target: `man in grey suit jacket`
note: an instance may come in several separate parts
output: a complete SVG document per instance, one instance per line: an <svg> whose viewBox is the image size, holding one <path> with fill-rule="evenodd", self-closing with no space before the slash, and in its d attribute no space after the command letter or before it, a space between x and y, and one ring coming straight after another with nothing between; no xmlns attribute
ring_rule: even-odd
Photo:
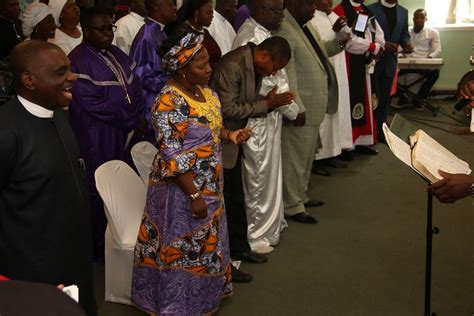
<svg viewBox="0 0 474 316"><path fill-rule="evenodd" d="M338 92L337 81L334 69L327 58L341 52L340 44L337 39L327 42L322 41L319 35L309 22L313 18L316 7L316 0L288 0L283 23L281 29L276 33L289 41L293 56L286 68L289 80L290 90L297 93L296 102L299 107L299 114L295 122L284 122L282 133L283 193L286 215L301 223L317 223L316 219L306 213L305 207L321 206L324 202L310 199L306 195L308 187L313 158L317 150L319 127L326 113L334 114L337 110L338 100Z"/></svg>
<svg viewBox="0 0 474 316"><path fill-rule="evenodd" d="M218 63L214 70L210 85L219 95L221 102L225 128L232 130L245 127L248 118L261 117L266 117L267 113L280 106L286 105L292 102L295 94L288 92L278 94L275 88L264 97L259 96L262 77L272 75L285 66L291 58L291 53L287 41L280 37L271 37L257 45L250 43L226 54ZM231 254L232 258L255 263L262 263L266 261L266 257L251 251L247 238L247 223L241 174L241 158L242 152L240 147L229 143L223 143L224 184L224 195L228 224Z"/></svg>
<svg viewBox="0 0 474 316"><path fill-rule="evenodd" d="M397 61L398 45L401 45L405 53L411 53L413 49L409 42L410 38L408 30L408 11L403 7L397 4L397 0L380 0L382 1L369 5L368 7L375 17L384 32L385 42L384 53L375 67L375 74L374 72L376 92L379 103L376 114L377 116L377 133L379 140L383 140L382 124L386 121L387 116L391 90L397 65Z"/></svg>

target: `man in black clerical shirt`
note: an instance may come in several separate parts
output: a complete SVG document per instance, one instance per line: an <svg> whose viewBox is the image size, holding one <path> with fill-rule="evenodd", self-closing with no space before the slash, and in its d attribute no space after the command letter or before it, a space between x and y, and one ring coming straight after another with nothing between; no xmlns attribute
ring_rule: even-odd
<svg viewBox="0 0 474 316"><path fill-rule="evenodd" d="M71 86L78 76L70 72L70 62L61 49L50 43L32 40L18 44L12 51L10 58L10 65L13 75L13 83L18 95L0 108L0 274L12 279L45 283L70 285L74 284L79 287L79 302L88 315L96 315L96 309L92 284L92 269L90 213L79 149L65 112L62 108L68 105L72 99Z"/></svg>

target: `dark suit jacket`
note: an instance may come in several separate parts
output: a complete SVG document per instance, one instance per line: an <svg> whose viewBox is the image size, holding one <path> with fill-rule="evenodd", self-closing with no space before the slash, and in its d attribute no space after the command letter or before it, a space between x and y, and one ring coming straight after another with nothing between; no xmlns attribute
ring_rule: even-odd
<svg viewBox="0 0 474 316"><path fill-rule="evenodd" d="M54 118L39 118L29 113L15 97L0 108L0 273L13 279L47 283L54 285L62 283L66 285L77 284L80 289L80 301L90 316L94 314L94 302L92 288L92 273L90 211L79 149L68 121L66 112L62 109L54 110Z"/></svg>
<svg viewBox="0 0 474 316"><path fill-rule="evenodd" d="M209 86L218 93L222 107L222 113L226 129L230 130L234 130L242 128L246 126L248 118L259 117L265 117L268 111L266 100L258 94L261 83L261 78L257 83L256 80L251 46L256 44L250 43L230 52L221 59L213 71L213 75ZM238 154L238 146L227 142L223 144L223 162L224 168L229 169L234 167L236 163Z"/></svg>
<svg viewBox="0 0 474 316"><path fill-rule="evenodd" d="M390 34L388 20L385 14L383 6L378 2L368 6L368 7L374 15L384 32L385 41L388 42L397 43L403 46L409 43L410 39L408 28L408 11L403 7L399 5L396 6L397 12L397 22L392 34ZM394 76L397 64L397 53L384 53L379 61L376 65L376 72L383 72L388 77L392 77Z"/></svg>

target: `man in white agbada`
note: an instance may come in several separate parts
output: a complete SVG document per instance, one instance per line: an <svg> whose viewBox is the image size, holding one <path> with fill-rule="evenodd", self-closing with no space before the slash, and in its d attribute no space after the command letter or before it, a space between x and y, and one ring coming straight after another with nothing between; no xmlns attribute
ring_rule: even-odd
<svg viewBox="0 0 474 316"><path fill-rule="evenodd" d="M316 160L326 159L338 156L345 149L353 149L350 102L349 95L349 88L345 53L344 51L334 56L329 58L335 69L338 85L338 92L339 98L338 111L334 114L326 114L320 128L321 147L315 157ZM345 24L344 20L336 14L331 11L332 7L332 0L317 0L315 15L311 22L318 32L322 40L327 41L333 40L336 36L341 37L347 36L345 32L338 33Z"/></svg>
<svg viewBox="0 0 474 316"><path fill-rule="evenodd" d="M237 8L237 0L217 0L214 12L214 16L211 24L208 28L208 30L211 35L217 43L221 51L222 56L224 55L232 49L232 45L236 35L232 25L229 21L231 21L235 15Z"/></svg>
<svg viewBox="0 0 474 316"><path fill-rule="evenodd" d="M248 119L247 127L253 128L252 136L243 147L242 174L248 225L248 241L253 251L263 253L267 253L273 250L273 246L279 243L280 232L287 226L284 216L284 208L282 191L281 138L282 120L283 116L290 120L294 120L298 114L298 106L294 101L289 105L280 107L268 114L266 118L252 118ZM234 41L233 49L251 42L258 44L272 36L271 31L279 29L283 18L283 0L254 0L251 7L251 15L240 28ZM264 96L277 85L279 94L290 90L286 73L283 68L273 76L263 78L260 95Z"/></svg>
<svg viewBox="0 0 474 316"><path fill-rule="evenodd" d="M146 14L145 4L145 0L132 0L130 4L131 8L130 12L126 15L119 19L115 24L117 26L117 30L114 34L113 44L120 48L123 52L129 55L130 49L133 41L142 26L145 24L144 17Z"/></svg>

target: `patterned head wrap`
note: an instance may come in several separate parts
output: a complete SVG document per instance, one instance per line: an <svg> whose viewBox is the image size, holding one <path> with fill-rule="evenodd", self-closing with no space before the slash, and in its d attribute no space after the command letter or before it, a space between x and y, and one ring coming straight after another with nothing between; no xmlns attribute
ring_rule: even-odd
<svg viewBox="0 0 474 316"><path fill-rule="evenodd" d="M30 36L33 31L34 27L50 14L52 14L51 9L47 5L43 3L36 2L28 5L23 12L21 16L23 34L28 37Z"/></svg>
<svg viewBox="0 0 474 316"><path fill-rule="evenodd" d="M203 47L202 44L204 37L203 35L198 35L191 32L186 35L174 46L166 53L162 59L163 65L166 70L171 73L175 72L179 69L184 67L195 55L199 50Z"/></svg>

